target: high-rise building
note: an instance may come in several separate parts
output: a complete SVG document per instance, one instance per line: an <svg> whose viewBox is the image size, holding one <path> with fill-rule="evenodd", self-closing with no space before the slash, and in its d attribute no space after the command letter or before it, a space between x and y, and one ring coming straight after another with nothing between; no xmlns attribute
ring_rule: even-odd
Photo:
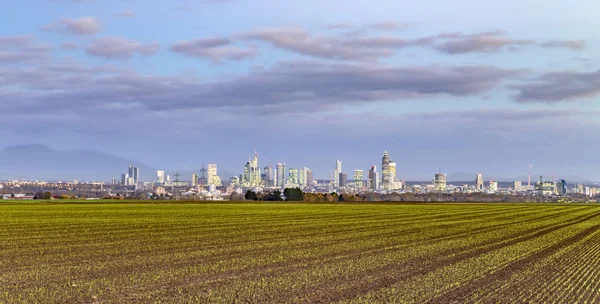
<svg viewBox="0 0 600 304"><path fill-rule="evenodd" d="M199 185L204 185L202 186L208 185L207 169L204 167L204 163L201 170L200 169L200 174L198 182Z"/></svg>
<svg viewBox="0 0 600 304"><path fill-rule="evenodd" d="M347 174L345 173L340 173L339 176L339 187L342 188L346 187L347 183Z"/></svg>
<svg viewBox="0 0 600 304"><path fill-rule="evenodd" d="M288 182L289 184L298 185L299 183L299 170L296 168L290 168L289 171L289 175Z"/></svg>
<svg viewBox="0 0 600 304"><path fill-rule="evenodd" d="M334 188L341 187L340 181L339 177L342 172L342 163L340 160L336 160L336 165L333 174L333 182L332 180L333 186Z"/></svg>
<svg viewBox="0 0 600 304"><path fill-rule="evenodd" d="M390 188L392 188L396 181L396 171L397 165L396 167L396 162L390 161L389 166L389 167Z"/></svg>
<svg viewBox="0 0 600 304"><path fill-rule="evenodd" d="M563 179L562 179L557 182L557 191L559 195L567 195L567 184L565 180Z"/></svg>
<svg viewBox="0 0 600 304"><path fill-rule="evenodd" d="M165 182L165 172L163 170L160 170L156 171L157 182L161 184L164 184Z"/></svg>
<svg viewBox="0 0 600 304"><path fill-rule="evenodd" d="M198 185L199 177L197 173L193 173L192 176L192 186L194 186Z"/></svg>
<svg viewBox="0 0 600 304"><path fill-rule="evenodd" d="M484 189L484 181L481 173L477 173L479 174L476 174L475 182L475 186L476 190L480 191Z"/></svg>
<svg viewBox="0 0 600 304"><path fill-rule="evenodd" d="M132 178L134 177L134 167L131 165L129 165L128 170L128 176Z"/></svg>
<svg viewBox="0 0 600 304"><path fill-rule="evenodd" d="M498 190L498 182L496 181L490 181L490 185L489 188L490 192L497 192Z"/></svg>
<svg viewBox="0 0 600 304"><path fill-rule="evenodd" d="M446 179L446 174L444 174L438 173L437 175L436 173L433 181L434 189L437 191L445 191L447 182Z"/></svg>
<svg viewBox="0 0 600 304"><path fill-rule="evenodd" d="M138 167L134 167L133 170L133 183L137 185L138 184L140 183L140 178L139 180L140 174L140 169Z"/></svg>
<svg viewBox="0 0 600 304"><path fill-rule="evenodd" d="M244 172L242 180L242 187L257 187L261 186L262 181L261 180L261 171L258 165L258 153L255 152L254 159L249 159L247 163L245 164L244 168Z"/></svg>
<svg viewBox="0 0 600 304"><path fill-rule="evenodd" d="M170 175L166 175L165 184L166 185L170 186L171 184L171 179Z"/></svg>
<svg viewBox="0 0 600 304"><path fill-rule="evenodd" d="M364 180L363 182L364 174L364 170L355 170L354 172L354 176L353 176L355 188L360 189L364 188Z"/></svg>
<svg viewBox="0 0 600 304"><path fill-rule="evenodd" d="M218 175L217 164L208 164L207 169L207 171L208 185L221 186L221 180L219 176Z"/></svg>
<svg viewBox="0 0 600 304"><path fill-rule="evenodd" d="M311 169L307 169L306 172L306 177L307 185L308 187L312 187L314 184L314 182L313 173Z"/></svg>
<svg viewBox="0 0 600 304"><path fill-rule="evenodd" d="M300 169L298 175L298 184L303 187L307 186L307 174L308 168L304 167L305 168Z"/></svg>
<svg viewBox="0 0 600 304"><path fill-rule="evenodd" d="M392 181L390 169L390 163L391 163L388 152L384 150L384 154L382 158L382 188L385 190L389 190L391 187L393 181Z"/></svg>
<svg viewBox="0 0 600 304"><path fill-rule="evenodd" d="M513 181L513 190L518 192L521 191L522 191L522 182L520 181Z"/></svg>
<svg viewBox="0 0 600 304"><path fill-rule="evenodd" d="M377 171L376 166L372 166L370 170L369 169L368 184L368 188L374 191L378 190L378 175Z"/></svg>
<svg viewBox="0 0 600 304"><path fill-rule="evenodd" d="M124 186L128 185L129 175L130 174L125 173L123 174L121 174L121 185L126 185Z"/></svg>
<svg viewBox="0 0 600 304"><path fill-rule="evenodd" d="M274 186L273 181L274 179L273 170L272 166L265 166L263 172L263 173L264 178L263 179L266 186Z"/></svg>
<svg viewBox="0 0 600 304"><path fill-rule="evenodd" d="M275 182L275 186L278 187L283 188L285 184L285 172L286 164L284 163L277 163L276 167Z"/></svg>

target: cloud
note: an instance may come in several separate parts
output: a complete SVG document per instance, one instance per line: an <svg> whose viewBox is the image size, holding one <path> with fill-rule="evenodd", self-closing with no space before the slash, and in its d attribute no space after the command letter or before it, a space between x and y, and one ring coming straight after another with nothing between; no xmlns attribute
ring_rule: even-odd
<svg viewBox="0 0 600 304"><path fill-rule="evenodd" d="M230 39L222 38L206 38L204 39L196 39L188 41L180 41L175 43L171 46L170 50L174 52L184 54L188 56L208 59L216 63L219 63L225 60L241 60L255 56L257 52L256 49L249 49L232 46L232 43Z"/></svg>
<svg viewBox="0 0 600 304"><path fill-rule="evenodd" d="M574 50L580 50L584 49L586 45L585 41L581 40L560 40L556 41L547 41L539 45L545 48L564 48Z"/></svg>
<svg viewBox="0 0 600 304"><path fill-rule="evenodd" d="M534 45L536 42L532 40L519 40L511 39L505 36L504 32L500 31L493 31L469 35L465 35L460 33L450 34L442 34L437 36L434 40L442 40L439 42L432 45L438 51L449 54L460 54L478 52L497 52L502 50L507 47L516 47L526 45Z"/></svg>
<svg viewBox="0 0 600 304"><path fill-rule="evenodd" d="M104 72L95 75L71 69L66 71L43 69L38 67L17 71L4 71L5 77L12 78L11 85L24 88L5 98L22 100L20 106L6 105L5 111L26 107L25 111L59 111L63 109L90 108L115 104L135 104L154 111L181 109L231 108L263 115L276 113L332 111L348 105L372 103L378 101L396 102L404 99L443 95L460 97L477 95L498 87L507 79L520 75L524 71L486 66L425 66L399 67L375 64L326 64L315 62L283 62L269 69L257 69L244 76L218 81L207 82L185 76L149 76L131 72ZM103 52L104 57L124 56L120 49ZM129 50L124 54L131 54Z"/></svg>
<svg viewBox="0 0 600 304"><path fill-rule="evenodd" d="M519 92L515 95L515 99L520 102L544 102L549 103L578 100L594 97L600 94L600 70L593 72L586 72L564 71L547 73L529 82L511 86L509 87L515 89Z"/></svg>
<svg viewBox="0 0 600 304"><path fill-rule="evenodd" d="M105 37L95 41L89 46L86 48L86 52L91 56L102 57L108 59L127 59L131 57L135 54L144 55L146 56L154 54L158 49L159 45L155 43L147 44L143 44L120 37Z"/></svg>
<svg viewBox="0 0 600 304"><path fill-rule="evenodd" d="M35 43L35 35L18 35L16 36L0 36L0 64L8 64L38 61L48 58L49 52L53 48L45 44Z"/></svg>
<svg viewBox="0 0 600 304"><path fill-rule="evenodd" d="M99 22L96 18L92 17L82 17L78 18L66 18L59 21L59 22L42 27L42 30L47 31L61 31L79 35L88 35L96 33L101 30L101 26Z"/></svg>
<svg viewBox="0 0 600 304"><path fill-rule="evenodd" d="M125 10L120 12L116 15L119 17L128 18L135 18L136 16L135 12L134 12L130 10Z"/></svg>

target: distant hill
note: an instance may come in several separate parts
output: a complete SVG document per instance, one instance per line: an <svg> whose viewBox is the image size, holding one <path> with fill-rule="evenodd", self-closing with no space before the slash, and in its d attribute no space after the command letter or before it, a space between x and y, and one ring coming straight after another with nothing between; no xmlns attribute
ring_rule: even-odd
<svg viewBox="0 0 600 304"><path fill-rule="evenodd" d="M108 181L112 178L120 177L121 173L126 173L129 165L140 167L141 180L154 180L156 169L142 163L108 154L84 150L64 151L55 150L45 145L35 144L31 145L21 145L10 147L0 151L0 180L11 179L67 180L87 180Z"/></svg>

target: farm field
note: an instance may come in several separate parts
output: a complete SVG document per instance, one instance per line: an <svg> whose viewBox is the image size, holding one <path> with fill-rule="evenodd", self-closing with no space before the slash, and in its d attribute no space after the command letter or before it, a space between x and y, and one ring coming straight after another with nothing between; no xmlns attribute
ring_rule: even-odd
<svg viewBox="0 0 600 304"><path fill-rule="evenodd" d="M273 302L404 303L501 302L600 303L600 206L586 205L494 204L369 204L337 205L311 204L154 204L103 203L74 204L0 202L0 303L268 303Z"/></svg>

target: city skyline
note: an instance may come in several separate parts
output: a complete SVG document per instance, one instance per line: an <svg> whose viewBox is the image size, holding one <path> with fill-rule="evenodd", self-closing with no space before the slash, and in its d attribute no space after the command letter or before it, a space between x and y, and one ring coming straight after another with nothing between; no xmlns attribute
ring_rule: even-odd
<svg viewBox="0 0 600 304"><path fill-rule="evenodd" d="M261 166L287 162L287 168L311 167L316 178L329 178L334 160L342 160L345 168L367 170L375 164L381 172L381 151L389 150L403 179L427 180L441 167L448 174L482 172L486 176L513 178L525 175L530 163L537 175L577 177L589 181L600 181L600 142L596 140L600 122L598 35L594 31L600 24L594 13L600 4L561 1L490 1L460 0L450 3L430 0L408 3L386 0L354 3L351 7L340 1L315 1L290 2L229 0L225 1L25 1L5 7L0 37L0 108L4 115L0 123L1 149L24 144L40 143L64 151L85 150L113 155L167 170L198 170L202 162L217 163L222 172L238 173L238 159L246 159L244 151L261 150ZM0 171L9 165L0 158Z"/></svg>

